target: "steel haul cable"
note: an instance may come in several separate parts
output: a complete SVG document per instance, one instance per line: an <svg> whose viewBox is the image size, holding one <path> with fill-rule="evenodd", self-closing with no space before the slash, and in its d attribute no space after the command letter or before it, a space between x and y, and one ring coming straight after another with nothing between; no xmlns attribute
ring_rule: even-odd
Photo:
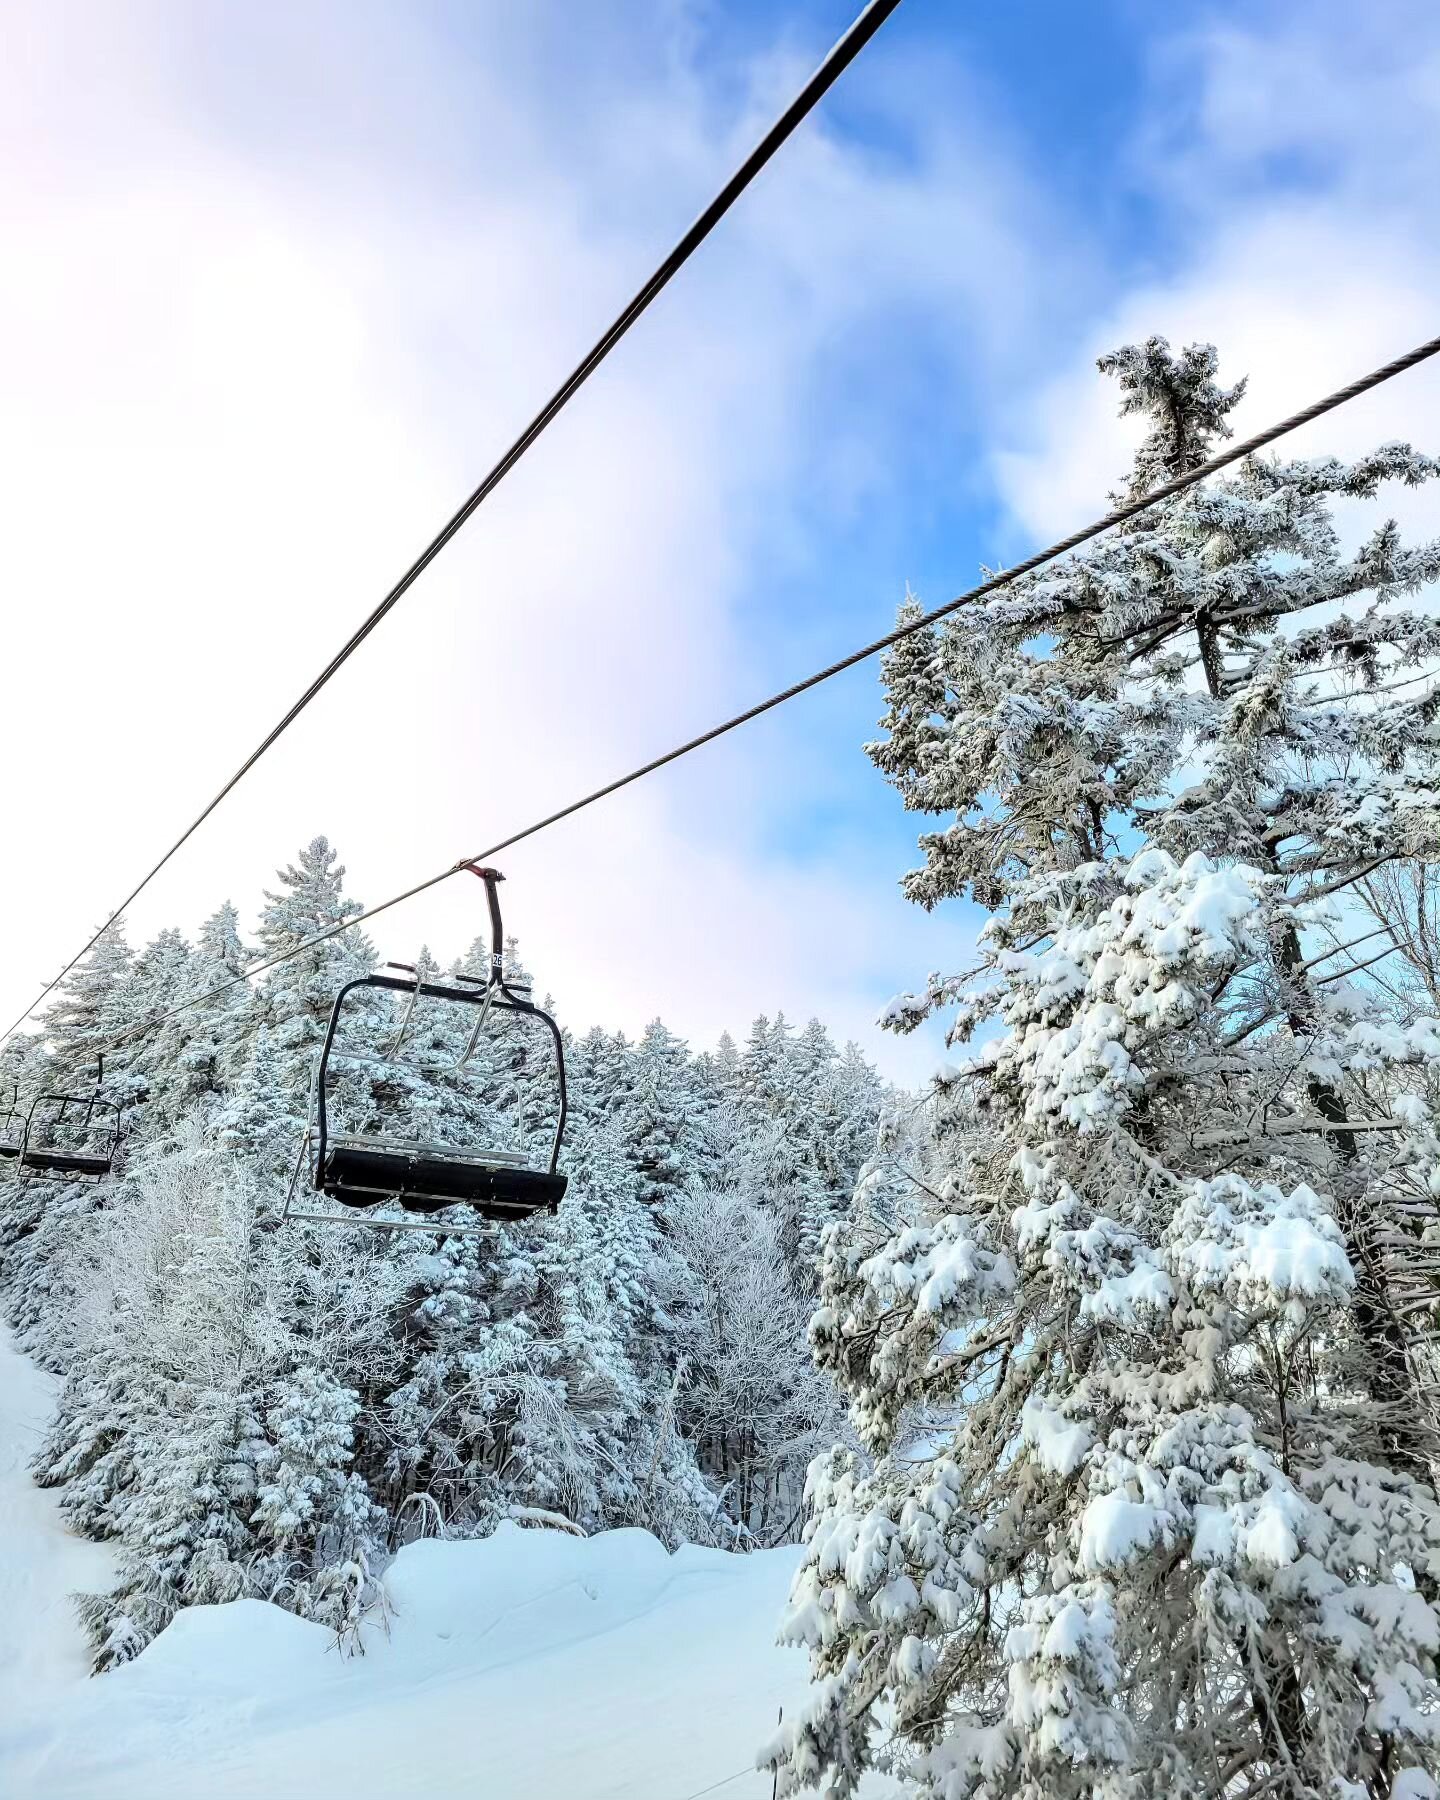
<svg viewBox="0 0 1440 1800"><path fill-rule="evenodd" d="M105 1047L111 1049L144 1034L170 1018L205 1003L324 942L365 923L479 863L487 863L497 855L746 724L1062 556L1104 532L1139 515L1366 392L1440 353L1440 337L1436 337L1259 433L1214 456L1199 467L1165 483L924 614L679 745L368 910L312 936L277 956L255 963L239 975L119 1035Z"/></svg>
<svg viewBox="0 0 1440 1800"><path fill-rule="evenodd" d="M650 276L464 502L268 734L90 938L0 1037L2 1045L92 948L291 725L452 540L715 229L731 208L896 10L901 0L870 0L808 81Z"/></svg>

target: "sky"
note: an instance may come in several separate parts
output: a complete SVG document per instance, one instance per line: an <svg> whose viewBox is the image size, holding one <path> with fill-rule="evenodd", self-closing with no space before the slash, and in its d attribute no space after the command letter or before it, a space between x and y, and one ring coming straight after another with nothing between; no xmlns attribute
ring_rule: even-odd
<svg viewBox="0 0 1440 1800"><path fill-rule="evenodd" d="M338 846L352 894L373 904L886 630L907 588L932 605L1103 510L1134 437L1093 368L1097 354L1150 332L1219 345L1223 379L1251 379L1238 424L1249 431L1436 332L1440 255L1433 154L1440 117L1440 14L1419 3L988 7L910 0L593 381L415 589L131 910L131 941L198 923L228 896L251 928L273 870L318 832ZM0 0L0 495L0 750L9 854L0 888L0 1025L55 973L326 662L698 211L851 17L833 0L527 0L336 1ZM908 1080L934 1065L936 1043L887 1039L872 1022L889 995L966 961L980 917L961 903L927 916L899 896L919 827L862 754L884 704L870 664L506 856L508 922L567 1023L637 1030L658 1013L700 1047L762 1013L821 1017ZM1352 451L1395 436L1435 449L1440 377L1422 370L1295 439L1297 451ZM376 922L382 955L455 954L480 930L478 885L452 881ZM1440 529L1424 493L1395 508L1410 529Z"/></svg>

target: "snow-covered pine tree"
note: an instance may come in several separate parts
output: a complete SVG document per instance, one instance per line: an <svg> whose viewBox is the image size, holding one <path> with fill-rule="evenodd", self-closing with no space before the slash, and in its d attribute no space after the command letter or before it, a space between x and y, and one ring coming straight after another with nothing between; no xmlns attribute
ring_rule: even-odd
<svg viewBox="0 0 1440 1800"><path fill-rule="evenodd" d="M93 1063L95 1052L116 1034L117 1029L130 1022L123 1012L123 1001L134 960L125 938L123 921L116 921L105 928L88 954L65 981L44 1020L44 1036L54 1058L57 1071L72 1077Z"/></svg>
<svg viewBox="0 0 1440 1800"><path fill-rule="evenodd" d="M739 1080L739 1051L729 1033L724 1031L714 1052L702 1052L694 1061L694 1077L696 1088L708 1104L717 1105L737 1092Z"/></svg>
<svg viewBox="0 0 1440 1800"><path fill-rule="evenodd" d="M610 1034L595 1026L577 1041L566 1045L567 1064L573 1076L571 1102L577 1130L583 1131L598 1128L618 1131L621 1112L633 1090L634 1076L633 1049L622 1032Z"/></svg>
<svg viewBox="0 0 1440 1800"><path fill-rule="evenodd" d="M253 990L255 1014L271 1029L278 1047L291 1050L307 1064L310 1051L319 1038L339 985L373 967L374 950L362 932L338 929L362 910L359 903L343 895L344 867L337 864L335 851L324 837L317 837L300 852L296 863L280 871L280 888L268 892L260 923L259 946L263 958L290 953L290 959L266 975ZM322 940L296 956L297 945L318 938Z"/></svg>
<svg viewBox="0 0 1440 1800"><path fill-rule="evenodd" d="M677 1366L674 1333L664 1301L688 1275L662 1234L655 1210L642 1199L643 1183L617 1134L600 1128L577 1141L570 1156L571 1184L552 1229L539 1236L534 1253L536 1284L525 1308L545 1347L551 1375L562 1377L567 1423L544 1453L548 1459L567 1441L574 1470L567 1479L589 1490L588 1511L569 1514L589 1529L626 1524L641 1525L669 1544L711 1541L717 1498L699 1472L692 1447L683 1434L676 1400L686 1372ZM540 1468L537 1439L530 1453L533 1480Z"/></svg>
<svg viewBox="0 0 1440 1800"><path fill-rule="evenodd" d="M43 1045L38 1035L18 1032L0 1046L0 1141L13 1151L22 1139L26 1111L31 1098L41 1085L46 1060ZM17 1172L13 1165L0 1170L0 1245L9 1227L11 1204L18 1190Z"/></svg>
<svg viewBox="0 0 1440 1800"><path fill-rule="evenodd" d="M143 1124L143 1087L129 1071L137 1040L114 1047L138 1023L140 994L122 921L105 928L93 948L62 985L43 1022L33 1053L26 1057L19 1091L26 1109L40 1092L89 1095L95 1088L98 1055L106 1052L104 1094L121 1106L127 1135ZM64 1272L65 1247L72 1231L104 1202L109 1185L28 1177L12 1164L4 1190L4 1244L0 1254L0 1278L7 1292L7 1312L33 1353L53 1366L54 1354L44 1329L49 1318L63 1313L68 1293ZM60 1121L60 1108L48 1107L36 1112L36 1130L47 1131L51 1124L79 1148L94 1148L94 1143Z"/></svg>
<svg viewBox="0 0 1440 1800"><path fill-rule="evenodd" d="M247 1252L250 1199L241 1171L190 1127L176 1150L139 1154L117 1204L71 1227L65 1266L73 1303L50 1330L69 1372L55 1419L34 1460L41 1481L64 1487L60 1505L77 1529L117 1541L122 1567L113 1591L83 1598L81 1613L95 1645L97 1669L126 1660L161 1630L181 1604L229 1599L253 1589L245 1565L255 1546L247 1521L263 1434L247 1395L273 1357L271 1315L264 1305L252 1309Z"/></svg>
<svg viewBox="0 0 1440 1800"><path fill-rule="evenodd" d="M1434 1117L1440 1024L1389 1020L1362 981L1334 986L1318 933L1343 921L1357 884L1394 858L1436 855L1435 688L1413 685L1440 652L1440 625L1402 602L1440 574L1440 547L1405 548L1389 522L1347 552L1331 508L1440 474L1431 459L1391 444L1355 461L1256 461L1141 515L1124 531L897 646L886 665L889 708L873 757L912 809L942 816L906 889L927 908L964 893L992 911L975 968L894 1004L900 1029L953 1008L952 1039L980 1035L972 1074L981 1129L945 1138L952 1166L927 1215L889 1236L877 1220L829 1236L814 1348L845 1389L874 1466L840 1452L812 1468L809 1549L786 1624L822 1677L812 1707L774 1742L785 1790L825 1782L845 1797L877 1755L878 1710L888 1711L891 1758L943 1800L1093 1796L1433 1796L1440 1517L1432 1484L1433 1396L1420 1390L1392 1284L1398 1203L1440 1189ZM1129 492L1203 462L1240 394L1217 386L1215 352L1148 341L1103 360L1146 427Z"/></svg>
<svg viewBox="0 0 1440 1800"><path fill-rule="evenodd" d="M777 1073L789 1047L789 1027L781 1013L772 1021L763 1014L753 1022L743 1050L738 1054L737 1075L739 1085L761 1108L771 1109L783 1087L783 1076Z"/></svg>
<svg viewBox="0 0 1440 1800"><path fill-rule="evenodd" d="M659 1204L697 1178L700 1105L691 1073L689 1054L685 1043L657 1018L648 1025L635 1048L633 1085L625 1104L622 1129L631 1159L641 1179L641 1196L648 1204Z"/></svg>
<svg viewBox="0 0 1440 1800"><path fill-rule="evenodd" d="M336 993L345 982L368 971L374 964L374 949L362 933L339 929L362 908L343 894L344 871L327 839L317 836L280 875L280 888L267 894L259 932L261 955L272 958L314 938L322 940L267 973L248 993L234 1020L235 1041L229 1054L230 1096L218 1115L218 1130L232 1150L265 1172L261 1200L278 1208L281 1186L288 1179L307 1114L315 1058ZM337 1062L336 1106L363 1121L372 1111L370 1079L363 1070ZM390 1013L381 1000L371 1006L357 1005L355 1014L379 1032Z"/></svg>
<svg viewBox="0 0 1440 1800"><path fill-rule="evenodd" d="M299 1279L315 1283L325 1304L304 1309L293 1304L297 1276L285 1241L255 1229L256 1179L196 1118L185 1122L173 1138L139 1155L111 1205L71 1233L65 1265L73 1303L49 1335L69 1369L57 1414L35 1460L40 1479L63 1488L61 1506L78 1529L116 1541L121 1571L113 1589L85 1598L81 1608L101 1670L136 1654L182 1606L249 1596L283 1599L294 1610L342 1631L354 1626L367 1599L368 1549L381 1523L363 1482L350 1469L359 1382L378 1379L398 1358L390 1315L394 1285L383 1261L362 1250L337 1266L307 1259Z"/></svg>
<svg viewBox="0 0 1440 1800"><path fill-rule="evenodd" d="M418 1259L424 1290L411 1317L411 1367L385 1403L381 1429L387 1446L383 1493L408 1526L436 1519L455 1535L487 1530L505 1516L564 1518L585 1531L639 1523L670 1541L706 1541L716 1499L705 1486L675 1414L661 1295L679 1283L651 1212L638 1198L638 1179L617 1139L598 1131L571 1144L570 1187L555 1219L505 1229L481 1244L460 1239Z"/></svg>
<svg viewBox="0 0 1440 1800"><path fill-rule="evenodd" d="M177 1019L166 1019L164 1026L137 1034L121 1047L119 1059L112 1052L110 1085L128 1109L142 1109L146 1134L157 1133L177 1121L184 1109L184 1093L174 1079L178 1054ZM130 1009L136 1020L160 1019L191 992L191 949L180 930L166 927L134 959L127 984ZM121 1081L117 1063L123 1064L124 1077Z"/></svg>
<svg viewBox="0 0 1440 1800"><path fill-rule="evenodd" d="M733 1056L732 1098L746 1120L747 1162L776 1218L780 1242L797 1291L814 1295L820 1242L825 1227L844 1214L861 1168L873 1147L884 1091L877 1074L852 1044L841 1057L826 1027L814 1018L795 1036L781 1014L773 1023L763 1017L753 1024L743 1058ZM721 1184L733 1180L734 1171L719 1170Z"/></svg>
<svg viewBox="0 0 1440 1800"><path fill-rule="evenodd" d="M174 1017L162 1021L155 1029L156 1057L171 1071L165 1098L167 1118L174 1122L197 1105L208 1109L224 1092L244 1049L241 1023L247 998L245 987L235 984L250 960L239 932L238 912L228 901L203 923L186 967Z"/></svg>

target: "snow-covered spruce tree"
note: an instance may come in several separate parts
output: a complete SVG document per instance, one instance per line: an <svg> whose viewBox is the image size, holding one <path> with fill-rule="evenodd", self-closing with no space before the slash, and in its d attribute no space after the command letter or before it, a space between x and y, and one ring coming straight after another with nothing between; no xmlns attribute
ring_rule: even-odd
<svg viewBox="0 0 1440 1800"><path fill-rule="evenodd" d="M813 1346L847 1392L873 1467L841 1452L811 1468L809 1544L785 1630L810 1646L819 1683L812 1706L772 1746L786 1791L819 1783L850 1796L887 1717L891 1757L943 1800L1054 1796L1433 1796L1440 1518L1431 1481L1433 1435L1391 1289L1395 1197L1440 1187L1434 1116L1440 1025L1422 1016L1397 1027L1341 963L1313 963L1320 927L1342 921L1356 885L1393 858L1435 856L1434 690L1408 684L1440 651L1440 626L1402 601L1440 573L1440 547L1405 548L1391 523L1347 553L1330 506L1440 473L1432 460L1393 444L1355 461L1258 461L1155 508L1081 554L896 647L885 668L890 707L871 755L912 809L942 816L906 889L927 908L966 893L992 911L976 967L896 1003L898 1027L953 1009L952 1037L980 1036L971 1074L986 1132L962 1134L929 1215L889 1236L877 1222L829 1236ZM1103 360L1146 427L1131 492L1203 461L1240 393L1216 386L1214 351L1148 342Z"/></svg>
<svg viewBox="0 0 1440 1800"><path fill-rule="evenodd" d="M252 1590L244 1565L255 1545L247 1521L263 1434L249 1395L274 1356L273 1315L265 1305L247 1310L246 1248L251 1200L238 1168L204 1144L193 1127L178 1150L141 1156L109 1208L73 1225L66 1247L65 1270L73 1301L64 1320L51 1328L69 1371L54 1420L35 1458L36 1473L47 1484L63 1485L61 1506L77 1530L118 1541L121 1573L113 1592L86 1597L81 1608L102 1668L137 1653L183 1604L227 1599Z"/></svg>
<svg viewBox="0 0 1440 1800"><path fill-rule="evenodd" d="M157 1133L178 1120L184 1110L184 1092L175 1077L179 1043L175 1030L181 1020L165 1021L165 1028L139 1033L110 1056L109 1086L142 1121L147 1135ZM175 1007L190 991L192 950L177 928L165 928L135 957L127 986L130 1015L137 1020L158 1019Z"/></svg>
<svg viewBox="0 0 1440 1800"><path fill-rule="evenodd" d="M139 1155L106 1209L75 1225L67 1242L64 1272L72 1304L49 1333L67 1368L67 1380L34 1466L42 1482L62 1487L61 1507L78 1530L116 1542L120 1576L112 1590L84 1598L81 1610L102 1669L134 1655L184 1606L248 1596L273 1598L340 1631L354 1625L367 1598L368 1546L381 1524L363 1483L351 1470L358 1379L379 1379L399 1359L389 1320L394 1279L383 1259L360 1252L340 1268L306 1265L325 1302L302 1313L294 1304L295 1273L282 1240L254 1229L255 1180L196 1120L184 1123L173 1139Z"/></svg>
<svg viewBox="0 0 1440 1800"><path fill-rule="evenodd" d="M63 983L44 1020L35 1053L27 1058L19 1094L26 1108L40 1092L88 1093L94 1088L97 1054L107 1050L138 1021L141 989L121 922L104 930L93 948ZM7 1314L34 1355L54 1367L47 1329L51 1317L63 1314L67 1296L62 1271L65 1246L73 1230L105 1201L109 1185L24 1177L13 1163L5 1183L0 1268ZM104 1094L120 1106L126 1141L144 1126L144 1083L130 1068L134 1044L106 1056ZM58 1108L49 1107L36 1114L37 1129L50 1125L79 1148L94 1148L72 1124L62 1124Z"/></svg>
<svg viewBox="0 0 1440 1800"><path fill-rule="evenodd" d="M197 1108L208 1110L222 1098L246 1046L242 1026L248 991L236 982L249 960L239 933L237 908L227 901L203 925L187 961L174 1001L175 1015L158 1023L152 1037L154 1061L167 1072L163 1088L157 1095L156 1117L172 1124Z"/></svg>
<svg viewBox="0 0 1440 1800"><path fill-rule="evenodd" d="M125 938L123 920L106 927L91 950L64 983L45 1017L45 1036L59 1067L72 1076L92 1063L96 1049L113 1036L117 1025L128 1023L120 1007L134 960Z"/></svg>
<svg viewBox="0 0 1440 1800"><path fill-rule="evenodd" d="M757 1124L754 1159L779 1223L780 1241L798 1291L814 1295L820 1243L825 1228L844 1214L863 1163L874 1145L884 1087L853 1044L840 1056L823 1024L814 1019L792 1040L781 1018L771 1031L767 1080L751 1101L769 1121L769 1129Z"/></svg>
<svg viewBox="0 0 1440 1800"><path fill-rule="evenodd" d="M323 939L266 974L251 991L240 1026L247 1052L265 1040L277 1089L265 1104L276 1151L271 1167L276 1178L289 1170L278 1146L286 1139L294 1146L306 1115L313 1063L336 992L345 982L372 969L375 951L361 932L337 930L362 908L343 894L344 867L336 864L336 853L324 837L318 837L302 850L295 864L280 871L280 888L267 894L260 926L260 952L266 958L294 952L300 943ZM360 1082L355 1070L341 1070L342 1101L353 1099L350 1088Z"/></svg>
<svg viewBox="0 0 1440 1800"><path fill-rule="evenodd" d="M39 1034L17 1033L0 1046L0 1138L13 1153L23 1139L26 1114L32 1098L44 1085L49 1060ZM13 1155L0 1159L0 1276L5 1272L5 1249L34 1222L34 1208L28 1203Z"/></svg>
<svg viewBox="0 0 1440 1800"><path fill-rule="evenodd" d="M631 1157L641 1177L641 1198L657 1205L698 1179L697 1159L701 1141L699 1126L700 1103L691 1070L687 1045L657 1018L647 1026L633 1052L633 1082L621 1115L623 1131Z"/></svg>
<svg viewBox="0 0 1440 1800"><path fill-rule="evenodd" d="M694 1077L697 1090L708 1104L715 1105L738 1091L739 1075L739 1050L728 1032L723 1032L715 1050L702 1052L694 1061Z"/></svg>
<svg viewBox="0 0 1440 1800"><path fill-rule="evenodd" d="M411 1317L410 1368L383 1408L378 1433L388 1447L380 1490L404 1522L437 1521L453 1535L483 1532L504 1516L569 1521L584 1531L637 1523L669 1541L707 1541L716 1504L680 1431L672 1398L660 1293L679 1281L621 1146L607 1135L590 1133L570 1146L570 1188L555 1218L506 1229L477 1247L473 1238L439 1246L423 1259L425 1290Z"/></svg>

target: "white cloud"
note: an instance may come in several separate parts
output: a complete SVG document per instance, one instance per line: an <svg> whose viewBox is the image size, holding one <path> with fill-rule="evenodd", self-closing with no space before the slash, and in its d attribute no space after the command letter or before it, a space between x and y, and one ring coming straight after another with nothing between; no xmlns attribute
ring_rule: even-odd
<svg viewBox="0 0 1440 1800"><path fill-rule="evenodd" d="M822 46L788 38L747 61L703 35L707 18L669 0L578 16L559 4L465 8L463 44L440 9L257 5L242 12L70 3L31 11L0 67L0 219L9 258L0 298L0 488L7 500L1 747L15 875L0 888L0 998L7 1018L86 934L345 637L713 188ZM568 415L134 911L134 936L198 919L227 892L252 912L269 870L318 829L337 841L360 897L374 900L490 842L883 626L943 487L973 474L936 467L929 436L988 414L1007 542L955 544L955 587L983 556L1025 550L1090 517L1124 469L1130 432L1084 357L1151 331L1218 342L1225 375L1251 377L1239 427L1249 430L1434 332L1439 204L1424 156L1440 122L1440 29L1417 7L1398 31L1360 10L1324 4L1168 31L1157 52L1128 167L1169 237L1125 291L1102 290L1104 258L1035 177L967 69L885 40L844 79L886 127L884 148L862 149L823 119L795 141ZM888 993L965 957L966 914L919 915L894 889L905 854L843 812L844 797L878 783L857 750L879 708L861 685L817 698L509 854L507 896L528 955L574 1022L639 1026L656 1011L701 1042L765 1009L820 1014L913 1072L932 1056L867 1029ZM1294 448L1352 451L1391 435L1430 441L1440 375L1415 373L1309 430ZM450 883L383 922L382 949L455 948L475 930L473 884ZM896 550L867 619L824 603L847 584L828 539L858 532ZM1440 524L1423 493L1394 501L1410 530Z"/></svg>
<svg viewBox="0 0 1440 1800"><path fill-rule="evenodd" d="M625 37L597 17L593 48L605 85L567 60L565 92L544 57L570 13L498 8L478 14L464 59L409 11L257 8L238 14L71 5L34 13L0 83L6 180L0 210L12 274L0 292L0 485L5 493L6 691L0 720L15 871L1 898L6 1016L59 964L328 657L706 194L800 64L793 52L754 71L742 122L703 86L674 32L637 68ZM924 324L954 385L977 353L1023 342L1026 182L992 157L977 175L966 134L941 122L917 127L906 159L880 159L812 128L461 539L133 910L135 938L175 918L191 927L227 892L252 910L268 871L318 829L337 841L362 899L394 892L773 685L776 653L737 631L737 607L765 587L765 556L790 540L824 564L792 495L819 479L851 510L893 498L883 373L901 360L896 315ZM788 807L786 747L797 721L723 748L506 858L516 927L572 1022L638 1025L655 1012L702 1040L776 1005L861 1033L888 993L936 960L935 929L897 898L893 858L834 845L787 856L772 841ZM474 930L474 895L455 882L383 923L383 949L457 948ZM840 418L827 372L861 366ZM780 640L791 627L781 591L771 602ZM874 781L855 749L853 781Z"/></svg>
<svg viewBox="0 0 1440 1800"><path fill-rule="evenodd" d="M1093 356L1156 332L1176 343L1208 340L1220 348L1222 381L1248 377L1247 397L1235 415L1238 434L1250 434L1435 334L1440 211L1428 152L1440 127L1440 24L1431 10L1401 8L1379 13L1329 5L1259 11L1240 23L1177 31L1157 52L1151 107L1138 122L1131 170L1181 239L1167 272L1124 291L1092 324L1082 366L1069 365L1035 393L1018 443L995 455L996 479L1026 542L1052 537L1092 517L1126 469L1138 426L1115 418L1115 389L1094 373ZM1429 364L1285 439L1280 454L1350 454L1399 436L1433 450L1440 372ZM1411 531L1440 528L1440 495L1388 494L1384 505Z"/></svg>

